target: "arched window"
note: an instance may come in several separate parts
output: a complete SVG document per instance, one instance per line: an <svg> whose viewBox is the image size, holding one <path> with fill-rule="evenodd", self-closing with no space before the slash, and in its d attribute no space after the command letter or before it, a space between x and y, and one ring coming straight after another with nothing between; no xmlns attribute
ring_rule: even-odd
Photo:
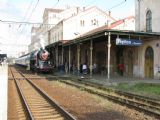
<svg viewBox="0 0 160 120"><path fill-rule="evenodd" d="M152 32L152 13L149 9L146 14L146 31L148 32Z"/></svg>
<svg viewBox="0 0 160 120"><path fill-rule="evenodd" d="M146 51L145 52L145 57L146 59L150 58L148 59L153 59L154 55L153 57L154 53L154 52L152 48L153 47L147 47Z"/></svg>

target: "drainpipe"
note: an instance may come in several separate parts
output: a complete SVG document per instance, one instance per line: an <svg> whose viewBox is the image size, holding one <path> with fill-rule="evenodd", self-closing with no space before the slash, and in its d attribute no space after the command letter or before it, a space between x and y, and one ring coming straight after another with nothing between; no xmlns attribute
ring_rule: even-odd
<svg viewBox="0 0 160 120"><path fill-rule="evenodd" d="M81 45L77 44L77 65L78 71L78 75L79 77L80 69L80 46Z"/></svg>
<svg viewBox="0 0 160 120"><path fill-rule="evenodd" d="M62 54L61 52L62 56L62 65L64 63L63 60L63 55L64 49L62 45Z"/></svg>
<svg viewBox="0 0 160 120"><path fill-rule="evenodd" d="M69 47L69 74L70 74L71 62L71 54L70 45Z"/></svg>
<svg viewBox="0 0 160 120"><path fill-rule="evenodd" d="M59 64L58 63L58 45L56 48L56 65L57 69Z"/></svg>
<svg viewBox="0 0 160 120"><path fill-rule="evenodd" d="M92 74L93 62L92 57L93 59L92 55L93 57L92 53L93 49L93 41L91 39L90 44L90 78L92 78Z"/></svg>

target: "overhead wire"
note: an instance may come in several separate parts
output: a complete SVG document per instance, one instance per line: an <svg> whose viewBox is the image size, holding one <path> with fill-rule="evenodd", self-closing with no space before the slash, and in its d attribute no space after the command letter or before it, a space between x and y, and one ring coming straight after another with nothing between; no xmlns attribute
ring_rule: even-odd
<svg viewBox="0 0 160 120"><path fill-rule="evenodd" d="M42 25L40 24L47 25L56 25L54 24L48 24L36 22L30 22L16 21L10 21L4 20L0 20L1 23L8 24L25 24L38 25Z"/></svg>
<svg viewBox="0 0 160 120"><path fill-rule="evenodd" d="M88 4L84 6L86 7L90 6L90 5L95 3L96 1L97 0L93 0Z"/></svg>
<svg viewBox="0 0 160 120"><path fill-rule="evenodd" d="M35 6L32 10L30 14L26 20L26 22L29 21L33 14L38 5L39 1L40 0L37 0L37 2ZM26 23L20 32L21 36L24 31L26 27Z"/></svg>
<svg viewBox="0 0 160 120"><path fill-rule="evenodd" d="M56 7L60 0L58 0L53 6L53 8Z"/></svg>
<svg viewBox="0 0 160 120"><path fill-rule="evenodd" d="M124 0L118 4L115 5L108 9L107 11L111 11L110 10L119 6L126 2L126 0Z"/></svg>
<svg viewBox="0 0 160 120"><path fill-rule="evenodd" d="M38 5L39 1L40 0L38 0L35 6L32 10L30 16L29 16L27 21L29 21L29 20L32 16L34 12Z"/></svg>
<svg viewBox="0 0 160 120"><path fill-rule="evenodd" d="M30 14L28 17L27 19L26 17L26 22L22 22L25 23L31 23L29 22L28 22L32 16L34 12L38 5L39 1L40 0L37 0L37 1ZM20 32L20 37L19 38L20 40L23 35L23 34L25 30L27 34L28 31L27 29L29 28L25 28L27 27L25 26L29 24L24 24L24 25ZM28 36L29 35L27 35L27 36Z"/></svg>
<svg viewBox="0 0 160 120"><path fill-rule="evenodd" d="M28 12L31 7L33 3L33 0L32 0L29 5L28 8L27 8L23 18L22 21L25 21L25 18L28 18L26 17L28 13ZM21 26L21 23L18 28L18 30Z"/></svg>

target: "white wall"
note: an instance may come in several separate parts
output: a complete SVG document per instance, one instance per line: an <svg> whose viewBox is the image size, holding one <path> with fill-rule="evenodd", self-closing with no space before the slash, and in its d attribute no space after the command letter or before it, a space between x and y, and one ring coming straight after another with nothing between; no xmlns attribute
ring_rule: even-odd
<svg viewBox="0 0 160 120"><path fill-rule="evenodd" d="M129 19L124 20L126 21L121 24L116 26L116 27L110 29L126 30L134 30L135 32L135 19L133 18L131 19L127 20Z"/></svg>
<svg viewBox="0 0 160 120"><path fill-rule="evenodd" d="M59 14L60 20L61 22L61 20L69 18L76 15L80 12L81 12L80 8L78 7L74 7L66 9Z"/></svg>
<svg viewBox="0 0 160 120"><path fill-rule="evenodd" d="M116 21L112 19L112 18L102 11L95 7L91 7L93 8L90 8L78 14L78 15L66 20L65 20L63 25L64 27L63 32L64 30L64 39L69 40L69 39L73 39L77 37L79 37L85 33L90 31L94 29L105 25L106 23L107 25L107 21L113 22ZM91 22L95 20L98 21L98 25L96 21L96 24L95 25L91 24L93 23ZM81 24L81 21L84 21L84 25ZM78 33L80 35L75 35L74 33Z"/></svg>
<svg viewBox="0 0 160 120"><path fill-rule="evenodd" d="M60 22L59 22L56 26L51 29L50 34L50 39L51 43L58 42L56 41L63 40L63 21L62 21Z"/></svg>

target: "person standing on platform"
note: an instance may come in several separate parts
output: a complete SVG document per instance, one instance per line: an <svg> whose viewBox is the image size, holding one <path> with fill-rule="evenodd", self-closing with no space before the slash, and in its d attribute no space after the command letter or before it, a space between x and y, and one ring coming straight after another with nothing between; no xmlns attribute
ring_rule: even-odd
<svg viewBox="0 0 160 120"><path fill-rule="evenodd" d="M87 66L85 62L82 67L83 75L87 74Z"/></svg>
<svg viewBox="0 0 160 120"><path fill-rule="evenodd" d="M119 67L120 75L123 76L125 67L123 63L121 63L117 66Z"/></svg>
<svg viewBox="0 0 160 120"><path fill-rule="evenodd" d="M97 70L97 64L95 62L93 65L93 73L96 74Z"/></svg>

